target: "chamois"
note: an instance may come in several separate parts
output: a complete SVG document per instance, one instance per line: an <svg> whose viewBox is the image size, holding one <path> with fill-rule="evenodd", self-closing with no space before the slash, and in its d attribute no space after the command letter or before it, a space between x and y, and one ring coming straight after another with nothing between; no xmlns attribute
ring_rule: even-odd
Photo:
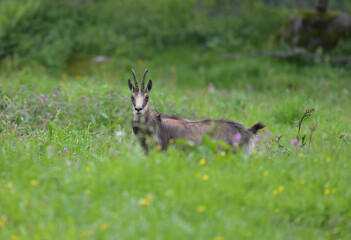
<svg viewBox="0 0 351 240"><path fill-rule="evenodd" d="M228 120L216 120L208 119L197 121L193 121L176 116L170 116L162 114L154 114L151 110L149 104L149 97L152 86L152 80L150 79L145 89L145 78L148 71L147 68L144 72L140 90L134 70L132 70L135 85L133 86L129 78L128 81L129 88L132 92L131 97L133 108L133 118L132 123L133 131L141 143L146 152L148 151L148 145L146 140L148 137L153 138L160 144L163 150L167 149L168 145L172 139L183 139L192 141L196 143L201 143L204 135L208 134L212 139L223 141L232 146L235 152L238 145L249 153L253 152L254 144L253 138L259 129L265 128L265 125L259 122L249 128L245 128L242 124Z"/></svg>

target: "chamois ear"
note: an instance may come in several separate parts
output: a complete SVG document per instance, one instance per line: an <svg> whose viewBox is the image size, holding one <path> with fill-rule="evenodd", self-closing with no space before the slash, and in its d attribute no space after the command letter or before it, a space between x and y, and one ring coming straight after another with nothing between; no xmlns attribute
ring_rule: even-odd
<svg viewBox="0 0 351 240"><path fill-rule="evenodd" d="M152 80L150 79L147 85L147 89L149 93L150 92L152 88Z"/></svg>
<svg viewBox="0 0 351 240"><path fill-rule="evenodd" d="M131 91L135 90L134 89L134 88L129 78L128 80L128 85Z"/></svg>

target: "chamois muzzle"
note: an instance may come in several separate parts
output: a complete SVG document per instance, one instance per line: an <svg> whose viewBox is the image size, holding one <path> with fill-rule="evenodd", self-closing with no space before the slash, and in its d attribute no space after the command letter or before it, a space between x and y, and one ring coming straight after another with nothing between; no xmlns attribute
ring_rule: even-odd
<svg viewBox="0 0 351 240"><path fill-rule="evenodd" d="M137 112L137 114L141 114L141 112L142 108L135 108L135 109Z"/></svg>

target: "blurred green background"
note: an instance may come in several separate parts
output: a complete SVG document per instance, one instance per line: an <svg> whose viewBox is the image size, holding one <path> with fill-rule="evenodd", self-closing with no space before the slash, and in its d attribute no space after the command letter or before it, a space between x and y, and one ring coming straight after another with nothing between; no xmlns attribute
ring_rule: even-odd
<svg viewBox="0 0 351 240"><path fill-rule="evenodd" d="M314 9L315 0L273 0L260 1L250 0L158 0L151 1L133 0L63 0L59 1L49 0L1 0L0 5L0 59L4 61L9 60L17 65L30 64L38 64L50 70L60 71L65 70L70 63L84 61L84 57L100 55L117 58L151 58L159 53L175 46L184 45L190 45L226 53L249 52L258 49L284 47L280 45L274 39L291 15L300 9ZM329 9L351 13L351 6L348 0L339 0L329 2ZM351 54L351 46L346 53L344 46L339 46L334 52L346 54Z"/></svg>

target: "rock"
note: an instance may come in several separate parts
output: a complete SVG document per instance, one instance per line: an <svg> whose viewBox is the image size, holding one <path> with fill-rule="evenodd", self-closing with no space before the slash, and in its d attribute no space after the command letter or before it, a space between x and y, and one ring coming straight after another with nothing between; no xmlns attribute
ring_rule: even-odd
<svg viewBox="0 0 351 240"><path fill-rule="evenodd" d="M322 47L324 51L328 51L334 48L342 38L351 38L351 17L346 14L338 12L330 11L323 13L318 13L311 10L306 10L300 12L293 16L291 18L287 23L283 31L279 34L278 38L293 46L302 47L314 52L318 47Z"/></svg>

